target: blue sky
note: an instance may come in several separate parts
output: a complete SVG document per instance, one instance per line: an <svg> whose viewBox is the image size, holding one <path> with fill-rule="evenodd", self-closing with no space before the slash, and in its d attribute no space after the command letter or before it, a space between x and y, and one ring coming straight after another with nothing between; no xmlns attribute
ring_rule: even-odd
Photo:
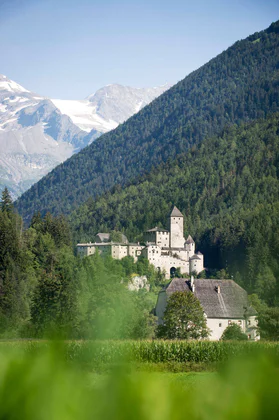
<svg viewBox="0 0 279 420"><path fill-rule="evenodd" d="M240 39L269 26L271 22L279 19L279 0L273 0L167 0L131 1L97 0L13 0L0 0L0 25L1 61L0 72L21 84L28 89L46 96L63 99L82 99L106 84L117 83L138 87L162 85L167 82L175 83Z"/></svg>

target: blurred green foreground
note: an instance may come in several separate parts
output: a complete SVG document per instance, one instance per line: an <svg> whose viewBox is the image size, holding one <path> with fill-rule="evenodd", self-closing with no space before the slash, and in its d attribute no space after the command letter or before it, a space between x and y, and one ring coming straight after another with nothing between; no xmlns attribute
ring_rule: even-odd
<svg viewBox="0 0 279 420"><path fill-rule="evenodd" d="M220 367L218 373L167 373L145 372L133 369L132 364L116 364L106 371L100 373L81 367L81 363L69 362L65 356L65 350L58 345L42 347L38 351L24 352L17 348L6 348L2 346L0 350L0 419L43 420L102 419L137 420L215 419L279 419L279 376L278 365L272 358L264 353L232 361Z"/></svg>

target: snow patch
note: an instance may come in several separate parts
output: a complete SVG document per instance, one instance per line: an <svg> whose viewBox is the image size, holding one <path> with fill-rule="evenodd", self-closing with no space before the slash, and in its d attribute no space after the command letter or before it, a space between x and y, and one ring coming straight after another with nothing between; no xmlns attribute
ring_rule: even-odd
<svg viewBox="0 0 279 420"><path fill-rule="evenodd" d="M89 132L93 129L95 129L102 132L106 132L115 128L118 126L118 123L112 120L107 120L96 114L96 106L92 106L90 101L86 100L66 100L54 99L50 101L59 109L61 113L69 116L74 124L84 131Z"/></svg>
<svg viewBox="0 0 279 420"><path fill-rule="evenodd" d="M1 81L0 84L0 89L6 90L12 92L16 91L25 92L29 92L29 91L22 87L22 86L11 80L7 81Z"/></svg>

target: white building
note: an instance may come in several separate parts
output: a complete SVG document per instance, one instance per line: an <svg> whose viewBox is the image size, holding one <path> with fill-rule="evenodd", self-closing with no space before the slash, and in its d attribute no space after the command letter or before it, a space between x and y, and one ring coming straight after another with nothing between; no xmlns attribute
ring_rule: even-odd
<svg viewBox="0 0 279 420"><path fill-rule="evenodd" d="M122 243L111 242L109 233L97 233L94 243L77 244L78 255L87 256L94 254L97 248L101 253L109 255L117 259L121 259L127 256L132 256L136 262L138 256L142 255L161 272L165 272L166 277L168 278L175 273L176 269L180 269L182 274L199 273L204 270L204 259L202 254L195 251L195 243L192 237L189 235L186 241L184 237L184 220L183 215L175 206L169 217L169 230L158 227L149 230L144 233L144 244L134 243L128 243L127 239L123 234Z"/></svg>
<svg viewBox="0 0 279 420"><path fill-rule="evenodd" d="M180 278L175 278L159 293L155 311L159 324L163 324L163 318L169 296L173 293L179 291L193 293L197 297L200 302L204 312L208 327L211 331L209 340L219 340L227 326L233 323L238 324L244 333L246 333L249 339L254 340L259 339L257 332L257 323L256 319L257 313L250 305L249 307L247 292L232 280L195 279L191 276L191 280Z"/></svg>

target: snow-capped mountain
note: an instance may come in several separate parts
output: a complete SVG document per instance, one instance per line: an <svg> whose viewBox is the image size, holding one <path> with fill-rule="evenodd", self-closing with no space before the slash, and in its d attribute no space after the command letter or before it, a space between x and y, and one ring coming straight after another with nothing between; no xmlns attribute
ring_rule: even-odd
<svg viewBox="0 0 279 420"><path fill-rule="evenodd" d="M29 91L15 82L0 74L0 189L7 185L15 198L52 169L78 151L100 135L116 127L150 102L170 87L166 85L156 88L139 89L117 85L110 85L100 89L96 93L89 96L84 100L69 100L49 99Z"/></svg>
<svg viewBox="0 0 279 420"><path fill-rule="evenodd" d="M101 133L109 131L115 128L136 113L169 88L171 86L167 84L162 86L151 88L136 88L124 86L117 84L111 84L100 89L95 93L89 96L84 100L75 101L73 100L65 100L51 99L55 106L64 114L68 115L75 124L81 129L88 132L94 129Z"/></svg>

